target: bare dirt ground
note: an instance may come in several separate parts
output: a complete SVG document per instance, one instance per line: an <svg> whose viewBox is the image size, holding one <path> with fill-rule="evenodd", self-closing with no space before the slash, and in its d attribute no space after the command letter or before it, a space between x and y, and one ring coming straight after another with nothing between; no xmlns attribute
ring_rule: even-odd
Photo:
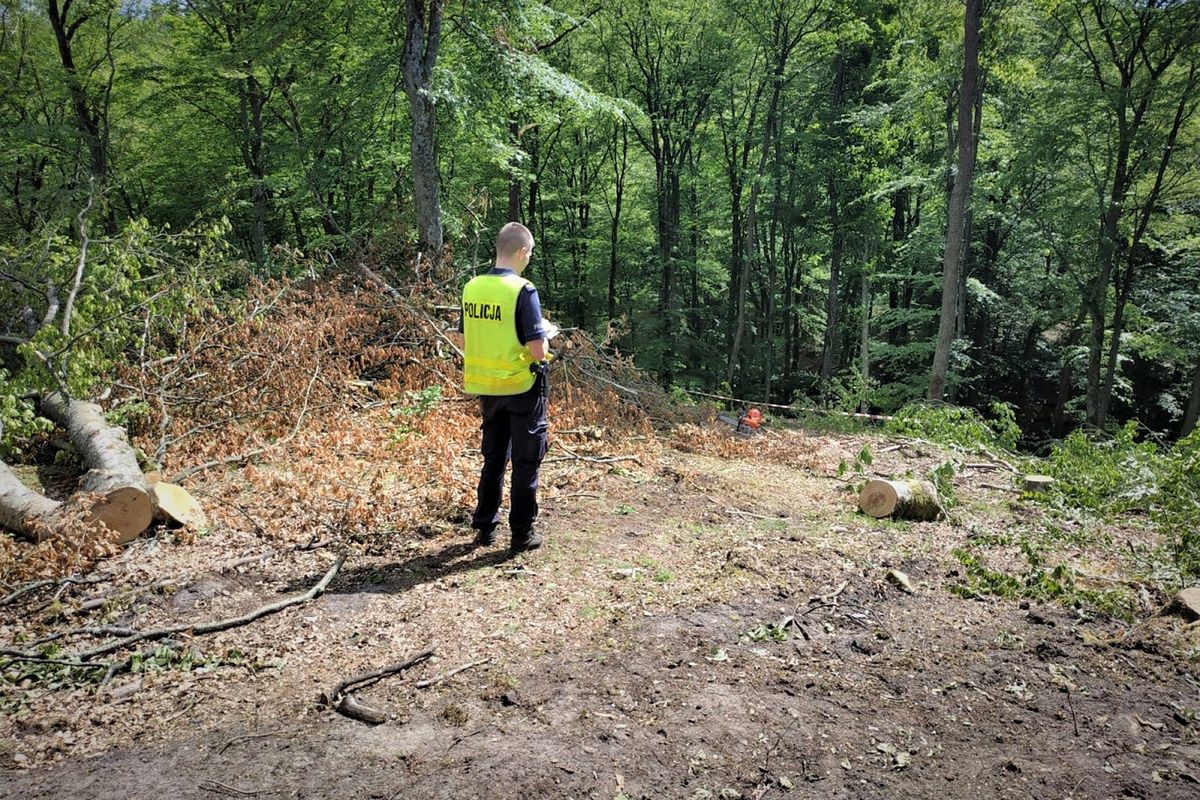
<svg viewBox="0 0 1200 800"><path fill-rule="evenodd" d="M809 437L805 463L747 453L725 459L668 447L642 464L550 464L543 487L546 547L509 561L502 547L475 549L464 529L438 524L360 541L325 594L309 603L212 636L178 637L166 653L98 688L38 676L4 686L0 792L3 797L602 798L1192 798L1200 796L1200 690L1196 626L1148 614L1163 598L1130 590L1136 623L1056 602L954 594L965 578L955 547L1037 521L1025 500L978 485L999 480L993 473L960 473L960 506L953 523L881 523L859 515L835 468L862 448L861 437ZM329 547L289 549L250 530L223 529L189 542L149 538L97 566L129 585L152 586L71 618L73 623L135 627L235 615L314 585L336 558ZM396 662L429 647L436 657L357 693L360 700L391 713L388 722L373 727L341 716L320 703L319 695L346 676ZM1094 540L1067 537L1056 555L1102 582L1119 585L1140 545L1135 527ZM45 594L0 610L0 633L6 643L44 633ZM936 462L942 454L875 443L874 473L898 474ZM910 595L884 579L889 568L906 572L915 590ZM1012 543L989 552L997 565L1016 559ZM486 658L478 665L422 688L417 683Z"/></svg>

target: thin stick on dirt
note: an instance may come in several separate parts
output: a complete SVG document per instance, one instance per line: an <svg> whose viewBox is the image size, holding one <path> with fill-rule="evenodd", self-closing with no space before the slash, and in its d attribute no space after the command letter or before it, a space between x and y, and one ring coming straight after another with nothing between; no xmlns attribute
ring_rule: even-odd
<svg viewBox="0 0 1200 800"><path fill-rule="evenodd" d="M194 625L180 625L145 632L78 654L78 659L85 661L115 652L138 642L163 638L173 634L187 632L194 636L217 632L245 625L263 617L293 606L309 602L321 594L336 575L347 558L342 554L335 562L323 578L306 593L287 598L261 607L243 616Z"/></svg>
<svg viewBox="0 0 1200 800"><path fill-rule="evenodd" d="M1069 689L1064 689L1067 698L1068 706L1070 711L1074 729L1074 735L1078 738L1079 733L1076 716L1073 704L1071 693Z"/></svg>
<svg viewBox="0 0 1200 800"><path fill-rule="evenodd" d="M266 451L268 448L258 448L247 452L224 458L212 460L186 469L175 474L168 482L178 484L195 474L205 471L213 467L243 462Z"/></svg>
<svg viewBox="0 0 1200 800"><path fill-rule="evenodd" d="M362 688L383 678L405 670L434 656L434 649L430 648L419 653L402 662L373 671L356 675L342 681L335 686L326 696L330 702L335 702L344 694L353 688Z"/></svg>
<svg viewBox="0 0 1200 800"><path fill-rule="evenodd" d="M444 673L438 675L431 678L420 681L415 684L416 688L426 688L434 685L448 678L467 670L490 662L490 657L488 657L468 663Z"/></svg>
<svg viewBox="0 0 1200 800"><path fill-rule="evenodd" d="M557 440L553 443L570 455L567 456L545 459L543 463L552 463L573 460L578 460L593 463L605 464L623 461L631 461L642 464L640 457L633 455L609 455L589 456L580 454L568 447L560 441Z"/></svg>
<svg viewBox="0 0 1200 800"><path fill-rule="evenodd" d="M36 580L14 589L11 593L0 599L0 607L5 606L16 601L21 597L39 588L54 584L55 580L44 579Z"/></svg>
<svg viewBox="0 0 1200 800"><path fill-rule="evenodd" d="M67 666L75 668L90 669L104 669L106 665L102 664L93 664L76 661L70 661L38 657L19 655L11 655L6 651L2 657L7 660L7 664L18 663L28 663Z"/></svg>
<svg viewBox="0 0 1200 800"><path fill-rule="evenodd" d="M827 594L812 596L808 601L809 606L815 603L827 603L834 606L836 600L845 590L848 586L849 581L845 581L833 591Z"/></svg>
<svg viewBox="0 0 1200 800"><path fill-rule="evenodd" d="M198 784L199 788L212 792L240 796L255 796L266 793L272 790L244 790L212 780L203 780Z"/></svg>
<svg viewBox="0 0 1200 800"><path fill-rule="evenodd" d="M104 582L111 577L105 572L104 574L88 577L69 577L58 580L50 579L39 579L18 587L9 594L0 599L0 607L11 604L25 595L40 588L58 584L65 586L69 584L88 584Z"/></svg>
<svg viewBox="0 0 1200 800"><path fill-rule="evenodd" d="M218 754L224 753L229 747L248 741L280 735L299 733L301 729L297 728L291 729L284 729L251 734L247 734L234 737L224 743L218 751Z"/></svg>
<svg viewBox="0 0 1200 800"><path fill-rule="evenodd" d="M778 520L789 521L790 517L771 515L765 515L733 508L726 509L726 513L733 515L740 515L763 520Z"/></svg>

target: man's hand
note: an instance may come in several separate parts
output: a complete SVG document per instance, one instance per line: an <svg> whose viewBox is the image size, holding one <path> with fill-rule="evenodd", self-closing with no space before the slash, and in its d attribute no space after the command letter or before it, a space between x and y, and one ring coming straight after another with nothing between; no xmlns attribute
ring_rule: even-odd
<svg viewBox="0 0 1200 800"><path fill-rule="evenodd" d="M548 353L548 340L544 339L536 339L527 343L528 348L534 361L539 362L545 360Z"/></svg>

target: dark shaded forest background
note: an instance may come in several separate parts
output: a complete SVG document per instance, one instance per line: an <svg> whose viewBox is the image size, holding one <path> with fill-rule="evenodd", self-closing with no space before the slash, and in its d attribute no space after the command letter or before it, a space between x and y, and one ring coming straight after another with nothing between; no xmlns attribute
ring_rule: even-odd
<svg viewBox="0 0 1200 800"><path fill-rule="evenodd" d="M0 7L0 448L38 426L27 394L56 384L82 396L102 391L115 364L140 357L152 322L169 325L253 279L318 277L365 258L400 279L431 280L450 290L490 262L493 231L512 218L531 227L539 245L529 273L556 322L601 334L614 325L617 345L670 386L775 402L888 413L923 397L986 409L1010 403L1032 443L1080 426L1110 428L1132 419L1166 438L1188 434L1200 409L1200 5L1179 0L761 0L498 2L267 0L9 2Z"/></svg>

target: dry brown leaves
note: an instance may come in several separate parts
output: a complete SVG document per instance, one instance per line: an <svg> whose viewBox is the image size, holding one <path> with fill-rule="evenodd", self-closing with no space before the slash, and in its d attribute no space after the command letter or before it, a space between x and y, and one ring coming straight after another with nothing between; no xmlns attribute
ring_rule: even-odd
<svg viewBox="0 0 1200 800"><path fill-rule="evenodd" d="M778 463L801 469L826 471L835 469L842 452L825 437L808 435L800 431L775 431L763 429L750 436L737 435L731 426L710 421L706 424L681 424L672 429L669 442L673 448L685 452L734 459L751 459Z"/></svg>
<svg viewBox="0 0 1200 800"><path fill-rule="evenodd" d="M456 304L454 297L439 296L429 285L407 288L408 298L396 300L352 277L299 284L273 281L250 285L241 299L190 318L176 330L162 333L144 351L169 354L125 369L115 376L112 403L142 402L151 410L130 425L131 440L168 475L209 464L185 482L205 505L215 525L285 541L309 541L315 536L353 542L368 540L368 534L394 533L393 542L409 541L413 532L458 523L473 504L479 465L477 402L460 391L461 364L436 331L453 327L453 318L437 319L435 306ZM568 459L597 470L609 468L587 460L615 454L636 455L647 464L657 447L653 423L667 423L674 412L663 389L613 349L574 332L555 342L562 357L551 373L551 439L566 431ZM78 570L108 552L106 544L63 534L36 549L4 539L0 549L0 578L9 581ZM560 486L583 480L573 473Z"/></svg>
<svg viewBox="0 0 1200 800"><path fill-rule="evenodd" d="M85 522L82 509L69 509L57 516L53 525L39 531L39 541L35 544L17 541L10 537L0 535L0 578L9 584L16 581L63 576L83 571L100 559L116 554L120 549L117 543L118 534L99 524ZM32 525L37 532L37 521Z"/></svg>

